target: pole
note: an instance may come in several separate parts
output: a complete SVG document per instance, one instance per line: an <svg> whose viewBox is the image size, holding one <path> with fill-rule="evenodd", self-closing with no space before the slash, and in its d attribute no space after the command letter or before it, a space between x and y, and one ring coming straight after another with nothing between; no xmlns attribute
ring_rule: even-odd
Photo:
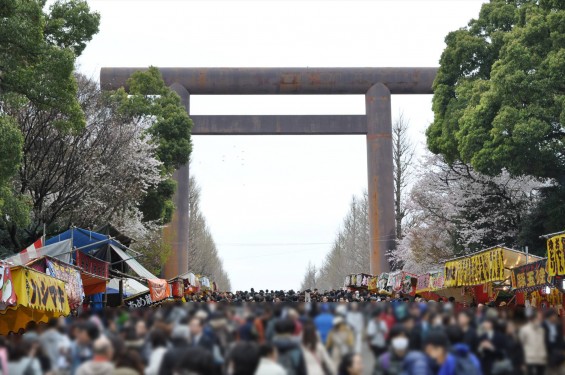
<svg viewBox="0 0 565 375"><path fill-rule="evenodd" d="M119 280L119 297L118 306L122 306L123 302L123 281L124 281L121 277Z"/></svg>
<svg viewBox="0 0 565 375"><path fill-rule="evenodd" d="M393 183L393 156L391 112L391 93L387 86L381 83L376 83L366 92L367 146L368 185L370 234L370 274L377 275L390 269L387 257L387 252L393 249L395 244L394 188Z"/></svg>
<svg viewBox="0 0 565 375"><path fill-rule="evenodd" d="M530 263L529 262L529 250L528 246L525 246L526 258L526 264Z"/></svg>

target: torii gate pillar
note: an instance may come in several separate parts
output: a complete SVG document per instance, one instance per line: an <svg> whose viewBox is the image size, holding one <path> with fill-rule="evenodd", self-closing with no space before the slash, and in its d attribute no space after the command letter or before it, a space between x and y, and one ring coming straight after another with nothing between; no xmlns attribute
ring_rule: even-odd
<svg viewBox="0 0 565 375"><path fill-rule="evenodd" d="M393 249L395 244L394 190L393 181L393 153L391 115L391 97L389 88L380 82L370 87L365 96L366 106L367 134L366 136L367 146L368 194L370 232L370 267L372 275L377 275L383 272L389 271L389 263L387 257L387 252Z"/></svg>

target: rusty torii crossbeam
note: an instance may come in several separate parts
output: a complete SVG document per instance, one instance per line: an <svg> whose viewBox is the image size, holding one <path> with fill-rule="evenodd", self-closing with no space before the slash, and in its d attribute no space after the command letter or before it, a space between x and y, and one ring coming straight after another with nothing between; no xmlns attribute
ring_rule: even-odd
<svg viewBox="0 0 565 375"><path fill-rule="evenodd" d="M417 67L387 68L159 68L165 83L178 93L189 115L190 95L247 95L334 94L338 95L355 94L365 94L366 115L216 115L190 116L194 123L192 135L335 135L366 134L367 150L370 237L370 272L377 275L390 269L386 255L387 251L394 248L395 232L391 108L391 94L432 94L432 86L438 68ZM172 222L165 230L164 236L173 248L173 255L165 267L165 277L170 278L187 272L189 264L188 253L189 223L189 172L187 164L173 174L178 184L174 200L176 209ZM101 68L100 79L102 89L113 90L126 85L127 79L135 72L146 68L108 68Z"/></svg>

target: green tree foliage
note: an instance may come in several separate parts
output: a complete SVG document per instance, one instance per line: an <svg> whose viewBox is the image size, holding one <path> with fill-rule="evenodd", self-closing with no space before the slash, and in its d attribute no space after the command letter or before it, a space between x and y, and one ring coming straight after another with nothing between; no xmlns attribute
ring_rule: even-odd
<svg viewBox="0 0 565 375"><path fill-rule="evenodd" d="M0 96L10 92L22 95L32 102L50 108L56 109L62 114L53 124L70 129L79 129L84 126L85 120L76 96L76 82L73 75L75 59L82 51L86 44L98 30L99 14L90 12L86 1L73 0L55 2L50 8L50 13L44 13L45 0L0 0Z"/></svg>
<svg viewBox="0 0 565 375"><path fill-rule="evenodd" d="M151 66L147 71L134 73L127 82L128 92L122 87L112 95L118 103L123 114L131 119L145 124L145 131L157 148L157 157L163 164L163 175L167 178L158 185L150 190L141 206L142 211L146 220L161 220L164 224L171 220L174 209L172 198L176 189L176 185L172 178L172 172L188 162L191 149L191 142L190 135L192 123L178 95L172 90L166 86L158 69Z"/></svg>
<svg viewBox="0 0 565 375"><path fill-rule="evenodd" d="M434 121L427 132L428 146L432 152L443 154L449 162L459 160L472 165L478 172L495 175L505 169L514 175L528 175L545 178L555 178L565 185L565 73L565 2L557 0L493 0L483 5L478 19L470 21L468 27L449 33L446 39L447 46L441 57L439 70L434 86L433 108L435 115Z"/></svg>
<svg viewBox="0 0 565 375"><path fill-rule="evenodd" d="M52 125L64 131L74 131L84 128L85 118L76 96L77 86L73 73L75 59L82 51L86 44L98 30L99 15L90 11L86 1L77 0L57 1L52 4L48 12L44 12L45 0L0 0L0 143L3 147L0 151L0 219L10 221L16 226L26 225L29 220L29 205L22 193L12 188L11 179L17 170L22 155L23 139L17 123L6 114L6 104L29 102L45 110L55 110L60 114L52 120ZM11 231L11 236L15 237L15 231Z"/></svg>

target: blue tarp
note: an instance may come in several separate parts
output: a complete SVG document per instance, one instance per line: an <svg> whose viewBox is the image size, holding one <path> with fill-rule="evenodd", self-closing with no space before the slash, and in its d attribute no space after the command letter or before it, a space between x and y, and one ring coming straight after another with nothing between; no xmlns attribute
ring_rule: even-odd
<svg viewBox="0 0 565 375"><path fill-rule="evenodd" d="M68 239L72 239L72 247L77 248L86 253L89 253L94 250L98 249L109 244L111 244L120 248L124 248L124 246L116 240L108 239L108 236L95 232L79 228L72 228L56 236L50 238L46 240L45 245L49 245Z"/></svg>

